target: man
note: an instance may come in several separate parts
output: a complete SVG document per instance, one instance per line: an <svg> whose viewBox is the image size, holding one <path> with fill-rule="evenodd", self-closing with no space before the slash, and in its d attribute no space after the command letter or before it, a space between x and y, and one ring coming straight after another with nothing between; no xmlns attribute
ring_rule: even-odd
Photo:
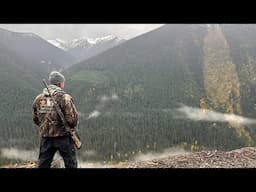
<svg viewBox="0 0 256 192"><path fill-rule="evenodd" d="M40 143L39 160L38 168L50 168L54 156L57 150L58 150L63 159L66 168L77 168L76 150L72 139L67 133L61 119L55 110L54 105L47 89L45 87L42 93L38 95L35 99L33 103L33 120L35 124L39 126L40 139ZM60 73L56 71L52 71L49 75L49 80L50 84L48 87L51 94L55 101L60 107L69 126L73 128L77 125L78 121L78 114L74 104L71 96L63 91L65 84L65 80L64 76Z"/></svg>

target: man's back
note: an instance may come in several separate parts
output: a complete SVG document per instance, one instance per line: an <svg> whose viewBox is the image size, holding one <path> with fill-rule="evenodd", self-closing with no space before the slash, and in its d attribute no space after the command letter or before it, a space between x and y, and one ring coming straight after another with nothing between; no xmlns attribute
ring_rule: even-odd
<svg viewBox="0 0 256 192"><path fill-rule="evenodd" d="M33 118L34 122L40 127L40 135L43 137L52 137L63 136L67 134L65 130L64 124L63 124L54 107L53 101L52 100L48 93L44 88L43 92L36 97L33 103L33 107L34 111ZM64 115L67 122L71 127L75 127L77 125L78 117L77 112L72 100L72 97L64 92L63 90L58 87L54 85L49 85L49 89L54 99L59 105L62 110Z"/></svg>

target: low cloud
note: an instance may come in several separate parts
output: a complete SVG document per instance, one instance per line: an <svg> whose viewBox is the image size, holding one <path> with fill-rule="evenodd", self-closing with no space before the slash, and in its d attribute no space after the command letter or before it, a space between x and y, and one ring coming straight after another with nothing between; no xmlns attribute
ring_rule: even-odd
<svg viewBox="0 0 256 192"><path fill-rule="evenodd" d="M163 158L176 155L184 154L188 154L190 153L184 150L186 149L179 147L171 147L166 149L161 153L150 152L145 154L137 155L134 157L135 162L136 161L147 161L155 159Z"/></svg>
<svg viewBox="0 0 256 192"><path fill-rule="evenodd" d="M31 161L37 160L38 156L38 152L34 150L22 150L14 148L5 148L1 149L1 156L4 157L11 159L17 159L25 161L29 161L33 160Z"/></svg>
<svg viewBox="0 0 256 192"><path fill-rule="evenodd" d="M256 124L256 119L247 118L245 117L233 114L229 114L217 112L205 109L197 108L184 105L181 105L181 107L177 108L174 113L174 118L183 119L189 119L195 121L201 121L220 122L228 122L240 125L243 125Z"/></svg>
<svg viewBox="0 0 256 192"><path fill-rule="evenodd" d="M87 119L96 118L101 114L99 111L95 110L91 113L90 113Z"/></svg>

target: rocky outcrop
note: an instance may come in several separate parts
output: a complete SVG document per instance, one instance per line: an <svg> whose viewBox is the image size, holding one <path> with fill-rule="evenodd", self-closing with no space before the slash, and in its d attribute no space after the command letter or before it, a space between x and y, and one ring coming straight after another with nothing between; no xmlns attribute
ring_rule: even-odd
<svg viewBox="0 0 256 192"><path fill-rule="evenodd" d="M256 147L247 147L227 152L221 151L206 151L196 152L184 155L177 155L165 158L157 159L149 161L144 161L131 163L126 167L131 168L256 168Z"/></svg>

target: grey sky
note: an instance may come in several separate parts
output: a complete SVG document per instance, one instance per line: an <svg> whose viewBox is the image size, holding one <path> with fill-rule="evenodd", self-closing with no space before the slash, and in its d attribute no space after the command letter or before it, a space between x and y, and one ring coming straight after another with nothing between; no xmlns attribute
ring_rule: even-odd
<svg viewBox="0 0 256 192"><path fill-rule="evenodd" d="M13 31L18 32L29 32L34 33L38 35L47 40L59 38L65 40L70 40L76 38L84 37L88 37L93 38L112 34L125 39L129 39L159 27L164 24L0 24L0 28L2 28Z"/></svg>

